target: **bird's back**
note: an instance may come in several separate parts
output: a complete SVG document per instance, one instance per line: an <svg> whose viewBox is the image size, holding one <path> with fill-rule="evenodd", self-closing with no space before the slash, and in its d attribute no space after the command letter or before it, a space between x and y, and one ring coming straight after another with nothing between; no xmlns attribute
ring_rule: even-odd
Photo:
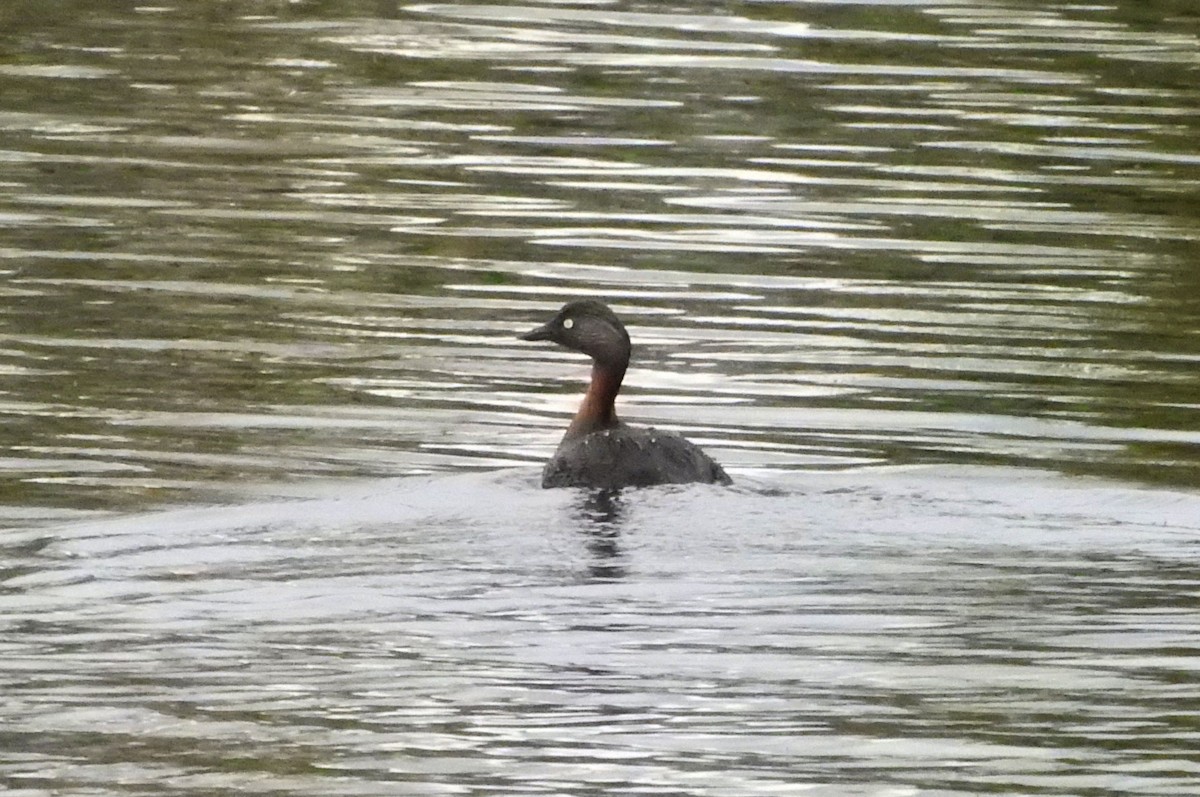
<svg viewBox="0 0 1200 797"><path fill-rule="evenodd" d="M691 482L729 484L731 480L721 467L698 447L678 434L649 428L628 427L622 424L616 427L565 440L543 470L542 487L562 487L573 486L615 488Z"/></svg>

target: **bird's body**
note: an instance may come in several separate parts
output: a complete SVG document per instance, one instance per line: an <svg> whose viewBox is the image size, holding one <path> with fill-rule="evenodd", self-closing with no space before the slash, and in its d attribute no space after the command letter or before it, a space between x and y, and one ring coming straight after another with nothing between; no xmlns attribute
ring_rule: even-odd
<svg viewBox="0 0 1200 797"><path fill-rule="evenodd" d="M676 433L648 428L633 427L620 423L614 427L575 438L564 439L543 470L542 487L581 487L613 488L649 486L654 484L695 482L729 484L731 480L720 466L696 445Z"/></svg>

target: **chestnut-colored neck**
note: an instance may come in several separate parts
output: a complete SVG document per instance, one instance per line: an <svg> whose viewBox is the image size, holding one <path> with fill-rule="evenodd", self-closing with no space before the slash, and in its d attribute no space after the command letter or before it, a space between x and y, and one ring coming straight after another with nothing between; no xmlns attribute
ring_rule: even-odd
<svg viewBox="0 0 1200 797"><path fill-rule="evenodd" d="M595 431L612 428L619 424L614 406L626 369L626 365L614 366L594 362L589 388L577 413L564 436L564 440L580 437Z"/></svg>

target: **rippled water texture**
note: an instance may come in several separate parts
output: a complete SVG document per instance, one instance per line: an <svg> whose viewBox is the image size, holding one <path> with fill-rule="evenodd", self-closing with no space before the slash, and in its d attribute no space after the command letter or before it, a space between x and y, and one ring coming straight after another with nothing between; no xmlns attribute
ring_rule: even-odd
<svg viewBox="0 0 1200 797"><path fill-rule="evenodd" d="M0 643L1 783L38 794L872 794L1190 794L1197 788L1197 594L1196 495L1111 488L1004 471L963 475L922 471L810 476L800 488L771 494L700 487L648 490L606 501L567 490L540 491L524 475L432 477L383 482L306 501L279 500L59 527L53 537L21 535L7 552L30 562L0 596L8 627Z"/></svg>
<svg viewBox="0 0 1200 797"><path fill-rule="evenodd" d="M446 4L6 0L0 9L0 780L8 794L439 794L1192 795L1200 792L1200 576L1200 145L1200 9L1183 0L1083 4L1034 1ZM736 488L637 490L611 500L536 488L536 467L555 446L588 372L580 357L515 339L566 300L585 295L607 299L629 324L636 350L619 407L626 419L677 430L706 447L734 476Z"/></svg>

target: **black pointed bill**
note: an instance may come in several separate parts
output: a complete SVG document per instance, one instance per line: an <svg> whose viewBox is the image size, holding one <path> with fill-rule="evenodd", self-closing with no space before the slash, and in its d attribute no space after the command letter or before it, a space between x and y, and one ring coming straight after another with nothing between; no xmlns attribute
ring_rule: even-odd
<svg viewBox="0 0 1200 797"><path fill-rule="evenodd" d="M519 336L520 339L527 341L534 341L553 340L553 321Z"/></svg>

